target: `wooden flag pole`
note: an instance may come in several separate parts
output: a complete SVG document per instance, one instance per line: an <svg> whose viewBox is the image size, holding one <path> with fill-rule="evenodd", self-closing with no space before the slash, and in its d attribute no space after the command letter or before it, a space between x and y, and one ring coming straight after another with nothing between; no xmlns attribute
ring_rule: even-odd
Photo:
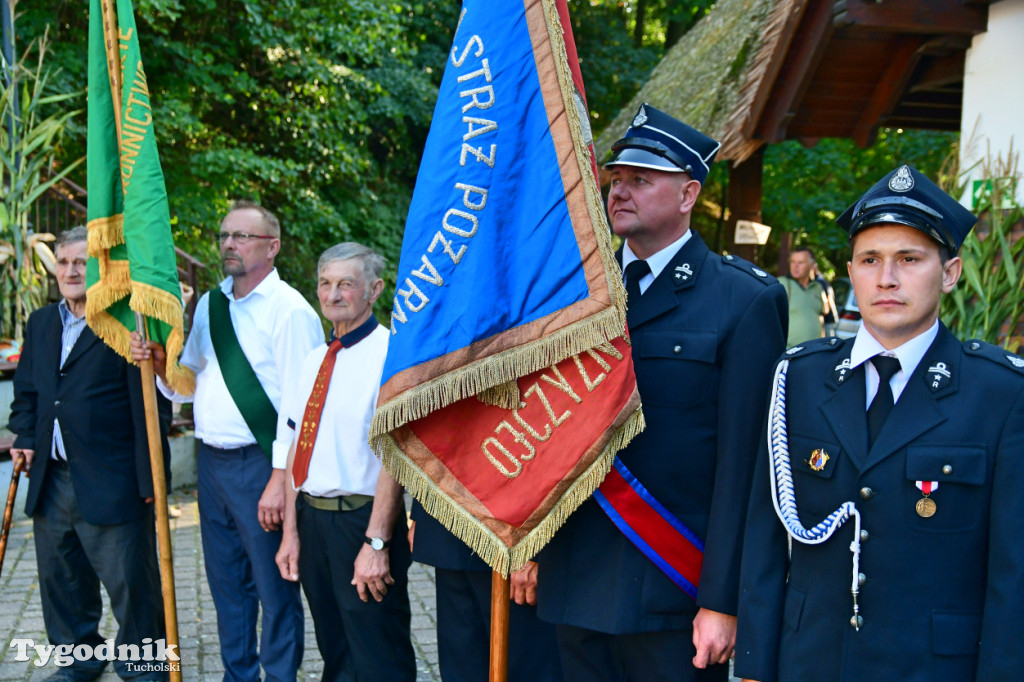
<svg viewBox="0 0 1024 682"><path fill-rule="evenodd" d="M166 632L167 650L180 652L174 574L173 569L163 452L158 415L155 375L151 358L140 363L148 441L153 482L161 580ZM182 682L181 663L166 661L170 668L170 682ZM136 328L146 341L145 318L136 312Z"/></svg>
<svg viewBox="0 0 1024 682"><path fill-rule="evenodd" d="M13 468L8 497L3 516L2 529L0 529L0 575L2 575L2 569L7 543L9 531L12 523L13 513L17 490L21 472L25 464L26 460L25 455L20 455L13 460Z"/></svg>
<svg viewBox="0 0 1024 682"><path fill-rule="evenodd" d="M510 580L497 571L492 572L490 643L490 657L489 682L507 682L510 603Z"/></svg>

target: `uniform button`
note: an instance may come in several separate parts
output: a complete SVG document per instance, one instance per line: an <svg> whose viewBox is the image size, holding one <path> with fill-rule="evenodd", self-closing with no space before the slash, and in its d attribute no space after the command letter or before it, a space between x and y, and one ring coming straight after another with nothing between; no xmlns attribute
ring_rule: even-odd
<svg viewBox="0 0 1024 682"><path fill-rule="evenodd" d="M863 626L863 618L858 615L851 617L850 621L850 625L858 629Z"/></svg>
<svg viewBox="0 0 1024 682"><path fill-rule="evenodd" d="M866 582L866 577L864 573L859 573L858 576L858 584L859 586L863 586Z"/></svg>
<svg viewBox="0 0 1024 682"><path fill-rule="evenodd" d="M836 345L837 341L838 340L834 337L829 340L829 345L833 346Z"/></svg>
<svg viewBox="0 0 1024 682"><path fill-rule="evenodd" d="M674 346L673 351L675 354L680 354L683 348L679 345L675 345L677 346Z"/></svg>
<svg viewBox="0 0 1024 682"><path fill-rule="evenodd" d="M980 348L980 344L976 342L973 342L971 345L971 349L973 350L977 350Z"/></svg>
<svg viewBox="0 0 1024 682"><path fill-rule="evenodd" d="M953 473L953 469L951 465L947 464L942 467L942 473L945 475L950 475Z"/></svg>
<svg viewBox="0 0 1024 682"><path fill-rule="evenodd" d="M59 407L61 406L61 402L60 400L56 400L54 403L55 407Z"/></svg>
<svg viewBox="0 0 1024 682"><path fill-rule="evenodd" d="M860 533L860 540L861 542L865 542L869 540L870 536L869 532L866 530L861 530Z"/></svg>
<svg viewBox="0 0 1024 682"><path fill-rule="evenodd" d="M863 487L860 491L860 496L865 500L869 500L874 497L874 493L872 489L868 487Z"/></svg>

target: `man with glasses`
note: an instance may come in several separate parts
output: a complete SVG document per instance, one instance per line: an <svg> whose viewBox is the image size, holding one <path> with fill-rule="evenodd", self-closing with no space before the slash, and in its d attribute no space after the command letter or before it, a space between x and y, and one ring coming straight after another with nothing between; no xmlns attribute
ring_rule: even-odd
<svg viewBox="0 0 1024 682"><path fill-rule="evenodd" d="M237 201L222 222L219 236L222 265L227 278L200 299L180 363L196 372L194 419L199 446L198 465L200 519L207 576L216 609L225 680L258 682L261 663L268 680L294 680L304 647L304 623L298 585L282 579L275 564L285 503L284 470L293 432L279 413L284 379L296 376L309 352L323 343L323 330L315 312L297 291L281 280L273 264L281 245L279 221L270 211L250 201ZM132 346L136 361L153 355L156 374L164 379L166 363L162 348L151 342L145 350L137 337ZM259 608L263 609L261 640L257 656L256 619ZM161 385L166 395L182 400Z"/></svg>

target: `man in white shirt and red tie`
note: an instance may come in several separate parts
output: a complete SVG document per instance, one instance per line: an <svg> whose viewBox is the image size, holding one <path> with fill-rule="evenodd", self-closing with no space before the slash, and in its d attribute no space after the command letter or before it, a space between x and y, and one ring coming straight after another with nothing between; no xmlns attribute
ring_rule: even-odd
<svg viewBox="0 0 1024 682"><path fill-rule="evenodd" d="M276 561L284 579L301 581L313 616L318 645L324 660L323 680L415 680L415 657L411 644L407 573L411 560L401 488L381 465L368 444L368 434L376 404L389 335L373 316L372 306L382 292L384 259L371 249L351 241L328 248L319 259L317 291L322 313L334 326L330 343L311 352L286 395L284 409L297 434L288 458L288 484L282 540Z"/></svg>

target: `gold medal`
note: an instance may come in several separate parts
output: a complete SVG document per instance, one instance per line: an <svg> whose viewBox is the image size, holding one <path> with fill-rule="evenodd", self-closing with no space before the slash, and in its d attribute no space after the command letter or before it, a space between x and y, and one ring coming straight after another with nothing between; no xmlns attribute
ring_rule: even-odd
<svg viewBox="0 0 1024 682"><path fill-rule="evenodd" d="M916 506L915 506L917 514L923 518L928 518L934 515L936 511L936 503L929 497L923 497L917 501Z"/></svg>

